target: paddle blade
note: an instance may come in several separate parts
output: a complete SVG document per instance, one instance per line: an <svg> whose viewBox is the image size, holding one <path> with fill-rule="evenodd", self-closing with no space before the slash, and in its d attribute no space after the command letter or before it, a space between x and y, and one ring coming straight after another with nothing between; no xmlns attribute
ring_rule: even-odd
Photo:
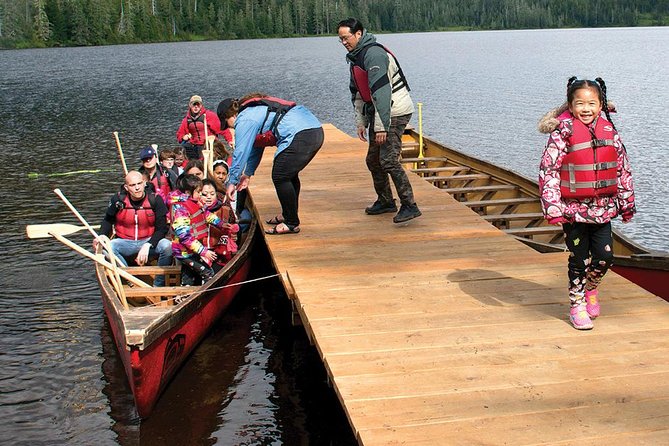
<svg viewBox="0 0 669 446"><path fill-rule="evenodd" d="M68 235L86 229L84 226L79 226L71 224L61 223L56 223L54 224L49 224L27 225L26 228L27 237L30 239L43 238L51 237L51 233L55 233L61 235ZM95 230L99 228L99 226L94 226Z"/></svg>

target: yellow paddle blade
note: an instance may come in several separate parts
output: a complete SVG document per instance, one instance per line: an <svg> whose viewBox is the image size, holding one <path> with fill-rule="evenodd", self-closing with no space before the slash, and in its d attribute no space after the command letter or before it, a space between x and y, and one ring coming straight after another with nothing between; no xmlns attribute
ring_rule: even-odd
<svg viewBox="0 0 669 446"><path fill-rule="evenodd" d="M86 229L86 227L63 223L56 223L52 224L48 224L26 225L26 230L28 239L44 238L51 237L52 233L63 235L68 235ZM97 226L93 226L94 229L98 229L99 225Z"/></svg>

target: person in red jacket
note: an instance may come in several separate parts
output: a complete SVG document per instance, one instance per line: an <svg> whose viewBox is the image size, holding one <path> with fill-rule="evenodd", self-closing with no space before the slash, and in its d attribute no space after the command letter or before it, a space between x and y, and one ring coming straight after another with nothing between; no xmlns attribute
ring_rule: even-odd
<svg viewBox="0 0 669 446"><path fill-rule="evenodd" d="M221 132L221 123L216 113L205 108L201 96L195 95L190 98L188 111L181 124L176 134L177 140L184 148L188 159L202 159L202 151L205 146L206 136L218 136ZM206 133L205 130L205 122L206 124Z"/></svg>

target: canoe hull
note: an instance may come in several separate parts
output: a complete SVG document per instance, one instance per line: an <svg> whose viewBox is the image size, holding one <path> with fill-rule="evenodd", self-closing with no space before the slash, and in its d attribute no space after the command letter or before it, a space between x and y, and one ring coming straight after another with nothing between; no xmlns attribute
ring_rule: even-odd
<svg viewBox="0 0 669 446"><path fill-rule="evenodd" d="M125 335L119 331L121 327L116 318L116 310L111 304L109 299L103 299L106 314L109 321L117 348L123 363L134 398L138 415L142 418L149 417L160 395L176 372L234 299L242 285L209 291L197 297L197 311L192 311L190 317L184 318L173 327L161 335L148 346L142 349L136 345L128 345L125 341ZM226 282L231 284L243 282L248 277L251 262L249 257ZM226 283L218 283L211 288L222 286Z"/></svg>

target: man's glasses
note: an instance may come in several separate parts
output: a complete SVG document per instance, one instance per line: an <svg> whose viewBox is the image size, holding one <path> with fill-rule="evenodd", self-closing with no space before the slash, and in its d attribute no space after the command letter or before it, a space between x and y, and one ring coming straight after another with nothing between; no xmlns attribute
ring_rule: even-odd
<svg viewBox="0 0 669 446"><path fill-rule="evenodd" d="M338 37L338 40L342 43L343 43L349 40L353 37L353 34L350 34L346 36L342 36Z"/></svg>

